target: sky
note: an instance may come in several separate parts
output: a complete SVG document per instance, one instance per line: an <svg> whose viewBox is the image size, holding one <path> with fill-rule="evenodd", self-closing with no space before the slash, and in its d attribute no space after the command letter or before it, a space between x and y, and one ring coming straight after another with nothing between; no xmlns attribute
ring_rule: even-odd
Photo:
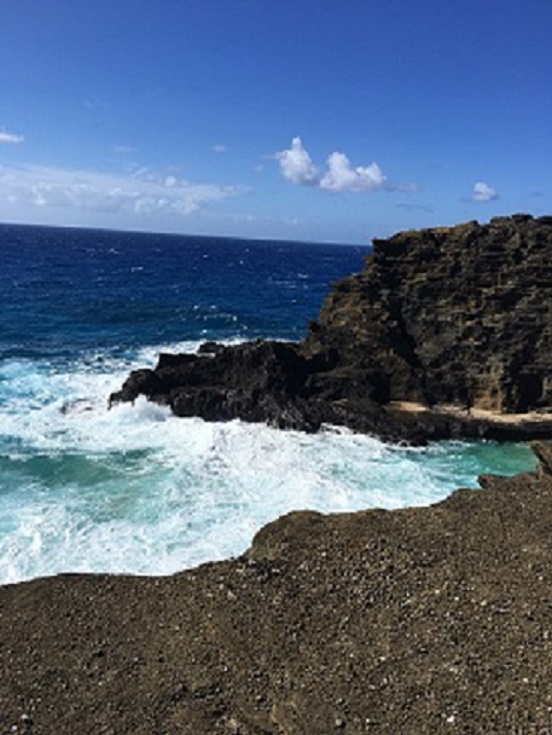
<svg viewBox="0 0 552 735"><path fill-rule="evenodd" d="M0 0L0 222L9 222L361 244L403 229L449 225L516 213L552 214L552 0L231 0Z"/></svg>

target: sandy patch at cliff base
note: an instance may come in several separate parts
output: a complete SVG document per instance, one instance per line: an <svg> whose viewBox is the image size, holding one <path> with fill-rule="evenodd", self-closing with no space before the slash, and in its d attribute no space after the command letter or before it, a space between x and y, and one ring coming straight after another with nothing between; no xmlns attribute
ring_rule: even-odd
<svg viewBox="0 0 552 735"><path fill-rule="evenodd" d="M387 404L390 408L411 413L430 413L434 415L451 415L468 419L472 418L476 419L515 425L526 422L546 422L552 420L552 412L505 413L476 408L467 409L450 404L440 404L431 408L421 403L406 401L394 401Z"/></svg>

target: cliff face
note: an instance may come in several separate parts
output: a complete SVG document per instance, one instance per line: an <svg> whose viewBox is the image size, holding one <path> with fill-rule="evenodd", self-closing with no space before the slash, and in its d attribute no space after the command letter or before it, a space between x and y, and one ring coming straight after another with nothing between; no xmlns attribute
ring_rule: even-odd
<svg viewBox="0 0 552 735"><path fill-rule="evenodd" d="M306 347L314 352L332 347L339 352L341 362L364 368L384 384L388 399L454 404L505 412L523 412L552 404L552 217L534 219L523 214L507 218L494 218L487 226L472 222L455 227L401 233L387 240L374 240L374 249L362 274L338 282L325 301L318 322L311 325Z"/></svg>
<svg viewBox="0 0 552 735"><path fill-rule="evenodd" d="M311 323L307 339L301 345L263 341L233 346L205 345L198 355L162 355L155 370L135 371L110 401L132 401L140 394L169 406L179 416L199 415L208 420L266 421L278 427L316 431L322 423L344 425L385 438L415 441L462 436L525 440L534 437L552 437L552 419L544 415L539 421L502 423L470 414L451 414L447 407L487 409L498 413L521 414L530 411L552 409L552 218L521 216L495 219L486 226L473 222L455 227L401 233L387 240L376 240L363 273L338 281L325 301L318 322ZM415 415L395 406L398 401L423 403L429 409Z"/></svg>

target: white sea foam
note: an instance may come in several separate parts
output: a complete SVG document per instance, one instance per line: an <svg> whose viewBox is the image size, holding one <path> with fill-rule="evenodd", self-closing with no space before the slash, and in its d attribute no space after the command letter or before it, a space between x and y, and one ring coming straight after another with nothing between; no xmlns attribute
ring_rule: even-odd
<svg viewBox="0 0 552 735"><path fill-rule="evenodd" d="M332 430L313 436L234 421L222 424L173 417L167 409L139 400L107 410L107 395L118 388L133 365L154 364L160 350L197 348L198 342L143 349L136 355L117 359L107 356L63 367L25 361L6 363L0 372L0 582L4 583L66 571L95 571L166 574L206 561L242 553L259 527L289 510L307 508L330 512L375 507L392 508L436 502L459 485L475 486L477 473L490 470L496 461L504 472L504 451L490 445L449 444L420 449L392 447L370 437ZM512 472L530 465L529 450L519 446L510 450Z"/></svg>

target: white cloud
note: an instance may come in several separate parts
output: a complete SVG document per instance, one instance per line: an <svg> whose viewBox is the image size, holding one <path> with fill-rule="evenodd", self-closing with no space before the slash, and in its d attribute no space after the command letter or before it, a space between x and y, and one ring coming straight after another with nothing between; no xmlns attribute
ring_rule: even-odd
<svg viewBox="0 0 552 735"><path fill-rule="evenodd" d="M24 141L24 135L15 134L3 131L0 131L0 143L15 144L20 143Z"/></svg>
<svg viewBox="0 0 552 735"><path fill-rule="evenodd" d="M303 146L301 139L298 136L292 139L291 148L278 152L274 155L280 163L280 168L283 176L295 184L308 185L318 185L319 181L317 168L313 163L309 154Z"/></svg>
<svg viewBox="0 0 552 735"><path fill-rule="evenodd" d="M337 151L332 152L327 159L327 169L322 175L298 136L292 139L291 148L276 153L274 157L279 161L281 172L285 178L295 184L313 186L330 192L361 191L372 191L383 189L390 191L418 191L417 185L396 185L388 184L386 177L379 165L373 162L366 166L353 167L348 158L344 153Z"/></svg>
<svg viewBox="0 0 552 735"><path fill-rule="evenodd" d="M218 154L225 154L227 151L227 146L223 144L218 144L213 146L213 151Z"/></svg>
<svg viewBox="0 0 552 735"><path fill-rule="evenodd" d="M386 178L378 164L374 162L365 168L361 166L352 168L349 160L345 154L338 152L334 152L327 158L328 170L320 182L320 188L331 191L373 191L380 188L384 185Z"/></svg>
<svg viewBox="0 0 552 735"><path fill-rule="evenodd" d="M204 207L240 193L240 188L210 184L196 184L174 176L156 175L142 170L129 174L113 174L32 166L16 168L0 166L0 199L27 212L64 208L72 211L71 217L80 213L136 215L169 215L186 216Z"/></svg>
<svg viewBox="0 0 552 735"><path fill-rule="evenodd" d="M488 202L494 200L498 198L498 194L496 190L485 182L476 182L473 187L472 200L478 202Z"/></svg>

